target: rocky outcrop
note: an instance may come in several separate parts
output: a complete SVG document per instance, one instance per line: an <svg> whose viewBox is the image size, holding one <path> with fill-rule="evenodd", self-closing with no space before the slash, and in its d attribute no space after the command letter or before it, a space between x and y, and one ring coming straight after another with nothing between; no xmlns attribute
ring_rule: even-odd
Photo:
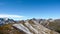
<svg viewBox="0 0 60 34"><path fill-rule="evenodd" d="M51 30L45 27L33 20L32 21L34 22L30 22L27 20L26 19L25 23L13 24L12 26L14 27L21 32L21 31L26 33L27 34L59 34L59 33Z"/></svg>

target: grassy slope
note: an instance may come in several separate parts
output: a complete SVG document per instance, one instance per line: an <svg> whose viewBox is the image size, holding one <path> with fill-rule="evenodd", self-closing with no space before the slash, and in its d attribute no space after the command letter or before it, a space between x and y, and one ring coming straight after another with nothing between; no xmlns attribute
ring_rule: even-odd
<svg viewBox="0 0 60 34"><path fill-rule="evenodd" d="M12 27L12 24L6 24L2 26L0 26L0 34L11 34L9 33L14 34L25 34L22 32L20 32Z"/></svg>

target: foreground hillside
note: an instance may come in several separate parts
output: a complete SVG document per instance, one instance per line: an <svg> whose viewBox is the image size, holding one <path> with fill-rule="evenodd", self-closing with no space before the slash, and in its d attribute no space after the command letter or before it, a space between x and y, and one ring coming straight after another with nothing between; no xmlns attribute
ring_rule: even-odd
<svg viewBox="0 0 60 34"><path fill-rule="evenodd" d="M0 27L0 34L23 34L25 33L21 32L18 30L12 27L13 24L6 24Z"/></svg>
<svg viewBox="0 0 60 34"><path fill-rule="evenodd" d="M49 29L39 23L35 20L27 20L23 21L19 21L19 23L15 23L5 24L1 26L0 27L0 34L60 34L60 33L57 32Z"/></svg>
<svg viewBox="0 0 60 34"><path fill-rule="evenodd" d="M60 33L60 19L57 19L53 20L50 21L50 20L41 21L40 24L49 29L56 31Z"/></svg>
<svg viewBox="0 0 60 34"><path fill-rule="evenodd" d="M60 34L58 33L47 28L46 28L35 21L27 21L29 20L25 21L25 23L13 24L14 25L12 26L20 31L22 31L26 33L27 34Z"/></svg>
<svg viewBox="0 0 60 34"><path fill-rule="evenodd" d="M4 20L0 19L1 24L0 22L1 26L0 24L0 34L60 34L60 33L57 32L60 32L60 29L59 25L60 27L59 23L60 25L60 20L59 19L55 20L50 20L52 19L47 20L43 19L30 19L26 20L16 21L10 19L6 20L2 19ZM2 25L2 23L3 23L3 24Z"/></svg>

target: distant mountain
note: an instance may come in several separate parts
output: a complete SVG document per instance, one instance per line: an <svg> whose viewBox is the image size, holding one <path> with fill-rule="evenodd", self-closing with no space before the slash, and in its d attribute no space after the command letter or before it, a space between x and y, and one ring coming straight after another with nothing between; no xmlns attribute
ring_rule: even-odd
<svg viewBox="0 0 60 34"><path fill-rule="evenodd" d="M6 18L0 18L0 25L8 24L10 23L14 23L16 22L12 19Z"/></svg>

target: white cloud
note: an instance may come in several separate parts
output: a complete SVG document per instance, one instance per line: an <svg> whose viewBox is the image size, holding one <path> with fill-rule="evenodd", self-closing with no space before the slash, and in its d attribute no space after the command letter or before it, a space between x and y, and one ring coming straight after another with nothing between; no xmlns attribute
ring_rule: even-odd
<svg viewBox="0 0 60 34"><path fill-rule="evenodd" d="M12 15L4 14L0 14L0 18L21 18L25 16L16 15Z"/></svg>

